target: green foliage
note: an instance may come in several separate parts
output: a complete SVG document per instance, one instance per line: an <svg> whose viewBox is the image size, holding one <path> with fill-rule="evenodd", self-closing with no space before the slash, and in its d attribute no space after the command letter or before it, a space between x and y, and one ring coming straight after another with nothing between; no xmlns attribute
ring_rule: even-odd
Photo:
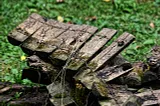
<svg viewBox="0 0 160 106"><path fill-rule="evenodd" d="M21 98L20 97L22 93L23 92L16 92L14 96L14 100L15 99Z"/></svg>
<svg viewBox="0 0 160 106"><path fill-rule="evenodd" d="M8 43L7 38L7 34L12 30L32 13L35 12L40 14L46 17L57 19L57 16L63 16L65 22L71 22L77 24L86 24L96 26L100 28L106 27L119 30L119 34L126 31L136 36L135 42L128 47L122 54L128 59L132 61L144 60L146 55L148 54L151 47L156 44L159 44L160 34L160 18L159 20L160 12L160 1L158 0L138 3L134 0L114 0L114 3L110 2L105 2L102 0L67 0L63 3L56 3L56 0L0 0L0 41L1 39L0 46L1 50L0 51L0 79L6 81L10 81L14 83L16 82L21 83L25 82L20 81L21 71L26 65L25 61L20 61L20 57L24 55L24 54L19 47L15 47ZM94 21L92 17L97 17ZM154 23L151 27L150 23Z"/></svg>
<svg viewBox="0 0 160 106"><path fill-rule="evenodd" d="M136 11L137 7L137 3L136 0L114 0L114 5L117 10L118 8L118 11L128 12L132 12Z"/></svg>

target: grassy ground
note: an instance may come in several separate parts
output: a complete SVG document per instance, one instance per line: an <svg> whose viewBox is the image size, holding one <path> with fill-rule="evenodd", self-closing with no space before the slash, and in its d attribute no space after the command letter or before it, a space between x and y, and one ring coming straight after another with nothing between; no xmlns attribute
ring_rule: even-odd
<svg viewBox="0 0 160 106"><path fill-rule="evenodd" d="M7 34L32 13L35 12L47 17L55 19L59 16L63 17L65 22L72 22L78 24L86 24L96 26L100 28L106 27L116 29L120 31L120 33L126 31L136 36L135 42L131 45L122 53L124 57L128 59L133 62L134 61L144 60L150 49L153 45L158 44L158 40L160 40L160 1L158 0L148 2L138 3L133 0L115 0L115 4L110 1L108 2L101 0L67 0L63 3L56 3L55 0L0 0L0 76L1 74L0 80L9 80L13 82L21 82L20 77L20 73L22 68L26 66L25 62L20 60L21 56L25 55L20 49L19 47L15 47L8 43L7 38Z"/></svg>

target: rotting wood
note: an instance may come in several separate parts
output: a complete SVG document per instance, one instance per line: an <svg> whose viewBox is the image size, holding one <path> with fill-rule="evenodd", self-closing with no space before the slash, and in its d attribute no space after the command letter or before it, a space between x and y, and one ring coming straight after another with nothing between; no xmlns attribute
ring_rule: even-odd
<svg viewBox="0 0 160 106"><path fill-rule="evenodd" d="M92 91L95 96L99 98L107 98L108 96L108 90L106 84L102 82L94 82L92 87Z"/></svg>
<svg viewBox="0 0 160 106"><path fill-rule="evenodd" d="M28 51L32 52L27 54L33 54L33 52L34 52L40 56L46 57L47 56L53 52L57 47L59 47L60 44L61 46L62 41L58 40L58 37L58 36L64 32L65 32L65 30L52 27L47 25L43 25L35 34L30 37L30 39L27 39L22 45L22 49L27 52ZM56 37L57 39L55 39Z"/></svg>
<svg viewBox="0 0 160 106"><path fill-rule="evenodd" d="M82 45L97 31L97 28L95 27L88 27L88 26L86 27L80 26L78 27L82 30L90 31L90 33L79 31L75 31L71 30L71 31L69 30L64 33L57 38L59 38L63 39L63 43L62 44L59 48L60 49L58 49L51 54L50 57L52 62L57 65L58 64L65 63L65 62L68 58L71 53L72 52L74 51L75 52L80 48L81 48ZM71 29L73 27L72 25ZM85 28L87 29L84 29Z"/></svg>
<svg viewBox="0 0 160 106"><path fill-rule="evenodd" d="M130 34L126 33L123 34L115 41L109 46L106 48L94 58L89 62L88 66L89 68L85 70L80 70L80 71L75 77L74 75L75 80L77 80L81 82L89 89L91 89L91 88L93 84L93 82L95 82L99 81L96 75L96 71L98 70L107 63L107 62L121 51L134 40L134 36ZM123 41L123 45L119 45L119 43L122 43Z"/></svg>
<svg viewBox="0 0 160 106"><path fill-rule="evenodd" d="M123 49L131 43L135 38L134 36L128 33L123 33L120 37L116 38L118 39L114 41L111 45L106 48L93 59L89 62L88 66L90 66L90 68L93 68L92 71L93 72L98 70L105 65L105 63L116 55L120 53ZM92 66L92 64L93 64L96 63L96 66Z"/></svg>
<svg viewBox="0 0 160 106"><path fill-rule="evenodd" d="M22 50L28 54L34 54L34 52L38 51L37 48L40 48L41 44L44 42L44 38L46 35L46 31L52 28L44 24L40 29L33 34L30 38L23 42L23 44L21 46Z"/></svg>
<svg viewBox="0 0 160 106"><path fill-rule="evenodd" d="M151 71L148 71L144 72L144 73L142 77L142 83L145 83L157 80L158 79L158 75L155 73Z"/></svg>
<svg viewBox="0 0 160 106"><path fill-rule="evenodd" d="M41 59L36 55L34 55L27 57L28 62L27 60L28 65L30 68L23 69L22 74L22 79L23 79L27 78L36 83L49 84L53 81L54 81L54 80L57 75L59 71L57 68L52 65L50 61L45 61Z"/></svg>
<svg viewBox="0 0 160 106"><path fill-rule="evenodd" d="M85 46L83 46L76 54L79 56L74 56L77 58L73 58L71 62L67 68L71 70L78 70L83 64L87 62L91 59L92 59L95 54L97 54L98 51L102 49L105 44L112 39L112 38L116 33L117 31L115 30L104 28L93 37L92 38L90 41L85 44Z"/></svg>
<svg viewBox="0 0 160 106"><path fill-rule="evenodd" d="M0 106L42 106L46 105L49 106L53 106L51 102L49 100L48 92L46 88L45 87L45 86L38 87L36 86L29 86L17 84L15 84L4 82L0 82L0 86L1 84L2 86L10 88L10 89L2 94L0 94ZM38 93L37 91L38 89Z"/></svg>
<svg viewBox="0 0 160 106"><path fill-rule="evenodd" d="M116 106L126 106L126 105L132 98L132 101L130 101L134 104L136 102L132 102L135 100L137 101L139 105L133 105L136 106L151 106L160 104L160 90L151 90L151 89L141 93L134 94L125 90L119 89L120 88L112 89L114 88L110 89L113 91L111 92L115 94L113 95L112 93L109 97L111 98L99 100L99 102L101 105L102 106L109 106L107 105ZM116 100L116 101L114 100L115 98ZM137 99L138 98L140 99Z"/></svg>
<svg viewBox="0 0 160 106"><path fill-rule="evenodd" d="M106 82L108 82L114 79L120 77L118 76L122 76L122 75L127 73L133 70L133 68L127 69L128 70L123 70L123 67L114 66L112 67L108 67L101 70L97 72L97 77Z"/></svg>
<svg viewBox="0 0 160 106"><path fill-rule="evenodd" d="M54 105L55 106L61 106L61 105L65 106L74 105L75 103L73 99L71 98L70 91L71 91L68 84L66 83L65 82L65 86L61 86L63 85L60 83L56 84L58 83L53 83L49 85L48 84L47 88L51 96L50 100Z"/></svg>
<svg viewBox="0 0 160 106"><path fill-rule="evenodd" d="M24 41L31 35L36 31L43 25L40 21L40 20L43 21L45 21L42 19L44 18L37 14L32 14L31 16L22 23L15 28L17 29L15 29L11 32L9 33L8 38L9 42L13 44L14 45L18 46L19 45ZM35 18L32 17L39 17L34 19Z"/></svg>
<svg viewBox="0 0 160 106"><path fill-rule="evenodd" d="M137 94L135 95L141 97L143 100L144 98L144 104L143 102L142 106L148 106L159 105L160 103L160 90L152 90L148 91Z"/></svg>
<svg viewBox="0 0 160 106"><path fill-rule="evenodd" d="M68 29L74 31L79 31L86 32L87 30L90 26L86 25L71 25L73 26Z"/></svg>
<svg viewBox="0 0 160 106"><path fill-rule="evenodd" d="M53 26L60 29L68 30L72 25L73 24L69 24L58 22L55 24L50 24Z"/></svg>
<svg viewBox="0 0 160 106"><path fill-rule="evenodd" d="M124 106L141 106L143 104L144 100L140 97L135 95L131 95L123 105Z"/></svg>
<svg viewBox="0 0 160 106"><path fill-rule="evenodd" d="M91 96L95 96L95 100L98 100L100 104L104 100L108 100L108 102L103 102L104 106L108 103L114 102L113 105L122 104L133 94L130 92L128 92L123 89L118 91L109 87L109 85L105 83L119 77L125 74L131 70L131 64L121 60L121 58L116 60L116 55L120 53L123 49L133 41L134 37L129 33L125 33L122 35L108 47L105 47L105 44L116 34L116 30L109 29L105 28L100 31L95 35L97 28L92 26L84 25L76 25L63 23L50 19L44 18L37 14L33 14L29 17L35 22L28 22L30 23L29 27L25 26L29 24L22 23L19 28L13 31L16 39L25 39L24 41L22 40L19 41L23 50L30 55L37 55L42 58L28 58L28 62L30 67L29 69L24 69L22 77L24 77L24 72L27 73L25 78L29 78L31 75L39 84L46 80L45 84L51 84L48 86L48 90L51 95L50 101L56 106L65 105L75 105L75 102L80 103L76 101L83 98L85 99L80 101L81 102L86 100L86 106L88 102L91 106L92 101L89 103L88 99L90 97L83 92L85 91L89 94L94 94ZM71 58L71 63L74 62L78 64L78 67L72 67L72 69L66 66L70 63ZM60 79L62 71L66 71L65 72L66 77ZM61 64L58 60L61 60L65 63ZM63 81L60 84L61 79L65 80L65 85ZM78 70L80 72L75 76L74 75ZM75 94L71 94L71 92L76 93L78 92L78 95ZM42 79L44 78L48 78L51 80ZM57 66L53 63L60 64ZM24 36L24 32L28 34ZM66 62L69 56L69 61ZM50 73L49 78L48 77L48 73ZM61 70L62 67L65 70ZM77 70L77 71L70 71L72 70ZM38 76L37 78L32 76ZM79 94L80 93L85 94L83 95ZM36 27L38 24L39 28ZM50 63L51 60L53 64ZM79 95L81 97L77 97ZM101 49L104 48L104 50Z"/></svg>

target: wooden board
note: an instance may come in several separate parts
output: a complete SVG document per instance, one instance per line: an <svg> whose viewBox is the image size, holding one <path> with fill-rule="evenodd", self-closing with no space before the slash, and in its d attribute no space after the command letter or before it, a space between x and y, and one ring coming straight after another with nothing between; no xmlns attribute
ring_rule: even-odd
<svg viewBox="0 0 160 106"><path fill-rule="evenodd" d="M104 82L108 82L114 79L119 77L120 76L129 72L133 70L133 68L127 69L128 70L123 70L123 67L116 67L112 66L114 67L107 67L101 70L96 73L98 78L104 81Z"/></svg>
<svg viewBox="0 0 160 106"><path fill-rule="evenodd" d="M50 29L51 29L51 27L44 24L41 28L34 33L30 38L23 42L23 44L21 46L22 50L27 53L29 54L32 53L32 55L34 51L35 53L36 49L37 48L38 48L41 43L42 45L43 41L43 40L46 35L46 31Z"/></svg>
<svg viewBox="0 0 160 106"><path fill-rule="evenodd" d="M160 90L148 90L148 91L136 94L128 93L124 91L124 92L120 90L117 89L116 91L117 91L116 93L114 89L113 91L114 95L115 96L111 98L115 98L117 101L116 103L114 99L111 99L101 100L98 102L102 105L100 106L110 106L108 105L113 106L118 106L116 105L121 106L126 106L125 103L128 99L134 95L141 98L143 100L143 104L140 106L158 106L160 103Z"/></svg>
<svg viewBox="0 0 160 106"><path fill-rule="evenodd" d="M9 42L14 45L18 46L19 45L24 41L31 35L36 31L42 26L43 17L39 16L41 15L36 14L32 14L32 15L17 27L13 31L9 33L8 38ZM33 18L34 17L36 18Z"/></svg>
<svg viewBox="0 0 160 106"><path fill-rule="evenodd" d="M80 70L80 72L76 75L74 76L75 80L77 80L84 84L88 89L92 89L91 88L94 82L100 81L99 80L96 75L97 75L96 71L100 70L100 68L104 67L108 61L119 53L128 45L134 40L134 36L128 33L125 33L123 34L109 46L106 48L101 52L94 58L90 61L88 65L88 69L84 70ZM123 45L117 44L121 41L123 41ZM120 74L122 74L121 72Z"/></svg>
<svg viewBox="0 0 160 106"><path fill-rule="evenodd" d="M116 34L117 31L116 30L104 28L93 37L92 38L89 42L88 42L79 50L77 54L79 55L77 56L74 58L73 58L71 62L67 68L71 70L77 70L86 62L93 58L93 56L99 52L108 41L111 41L109 40L113 38L112 37Z"/></svg>
<svg viewBox="0 0 160 106"><path fill-rule="evenodd" d="M137 94L136 95L143 98L144 100L144 104L143 102L142 106L148 106L159 105L160 103L160 90L151 90Z"/></svg>
<svg viewBox="0 0 160 106"><path fill-rule="evenodd" d="M46 56L50 54L51 54L51 52L55 50L61 43L58 39L54 39L56 38L64 32L65 32L65 30L57 28L44 24L40 29L36 32L28 39L23 43L21 47L22 47L23 51L24 51L29 54L33 54L34 52L39 55L42 56L42 55ZM27 52L28 50L29 52L29 53Z"/></svg>
<svg viewBox="0 0 160 106"><path fill-rule="evenodd" d="M88 67L89 65L91 69L92 68L93 73L94 72L98 70L104 66L105 66L106 62L118 54L130 44L135 38L134 36L128 33L124 33L119 37L110 45L106 48L93 59L89 62Z"/></svg>
<svg viewBox="0 0 160 106"><path fill-rule="evenodd" d="M70 95L71 89L69 87L68 83L65 83L65 84L64 88L61 83L56 84L58 83L53 83L49 85L48 84L47 88L49 92L49 93L51 96L50 100L54 105L55 106L61 106L62 104L61 105L62 101L62 95L63 97L63 106L76 105L73 103L75 103L73 99L72 99ZM63 96L62 94L63 92Z"/></svg>
<svg viewBox="0 0 160 106"><path fill-rule="evenodd" d="M50 55L51 60L53 63L54 64L60 64L65 62L68 58L71 53L76 51L90 38L97 30L97 28L95 27L89 27L79 26L79 30L80 28L81 30L82 31L78 30L78 31L71 29L73 30L68 30L57 38L62 39L63 42L61 46L55 51ZM88 29L90 32L91 33L86 32L82 32L85 30L87 31ZM74 28L75 25L71 27L72 28ZM77 25L75 29L77 28L78 27ZM92 28L92 33L91 31Z"/></svg>

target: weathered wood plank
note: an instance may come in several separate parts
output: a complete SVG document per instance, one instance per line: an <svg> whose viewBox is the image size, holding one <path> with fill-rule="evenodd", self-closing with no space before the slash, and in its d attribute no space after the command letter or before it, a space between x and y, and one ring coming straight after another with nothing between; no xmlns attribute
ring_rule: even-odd
<svg viewBox="0 0 160 106"><path fill-rule="evenodd" d="M140 93L134 94L125 90L126 91L124 91L120 89L116 89L110 88L112 90L112 94L111 95L108 93L112 99L100 100L99 102L101 106L118 106L116 105L122 106L126 106L126 105L128 102L129 101L132 99L134 100L135 99L138 97L140 99L137 101L139 105L137 106L140 106L141 103L141 106L156 106L160 104L160 90L150 90L148 89L147 91ZM134 103L132 100L131 103L132 101L134 105Z"/></svg>
<svg viewBox="0 0 160 106"><path fill-rule="evenodd" d="M38 15L38 16L34 14L33 14L22 23L15 28L17 29L14 29L10 34L9 32L8 38L9 42L14 45L18 46L19 45L24 41L37 30L42 26L42 22L41 24L40 20L43 21L44 21L43 18L44 17L42 17ZM37 16L39 18L32 18L33 16Z"/></svg>
<svg viewBox="0 0 160 106"><path fill-rule="evenodd" d="M33 34L30 38L23 42L23 44L21 46L22 50L27 53L30 54L31 53L32 55L34 51L35 53L36 47L37 49L42 42L43 44L43 39L46 35L46 31L50 29L51 27L48 26L44 24L40 29Z"/></svg>
<svg viewBox="0 0 160 106"><path fill-rule="evenodd" d="M71 52L75 51L74 52L78 50L93 34L97 31L97 28L95 27L93 28L91 27L87 28L89 27L84 27L90 30L92 28L92 33L88 33L80 31L77 31L69 30L64 33L58 37L58 38L62 39L63 43L59 48L50 55L51 61L55 64L57 64L64 63L68 58L71 53ZM84 26L79 26L80 28ZM85 30L84 28L81 29Z"/></svg>
<svg viewBox="0 0 160 106"><path fill-rule="evenodd" d="M160 90L151 90L144 92L143 92L135 95L141 97L143 100L144 98L144 104L143 102L142 106L146 106L159 105L160 103Z"/></svg>
<svg viewBox="0 0 160 106"><path fill-rule="evenodd" d="M132 97L131 95L123 105L124 106L141 106L142 105L144 101L141 97L134 95L132 95Z"/></svg>
<svg viewBox="0 0 160 106"><path fill-rule="evenodd" d="M94 58L89 62L88 66L89 68L85 70L80 71L77 75L74 76L75 80L78 80L82 83L89 89L91 89L92 86L94 82L100 81L99 80L99 78L97 78L97 73L96 71L100 70L101 67L105 65L106 65L106 64L109 60L115 56L121 51L134 40L134 36L127 33L122 34L116 41L115 41L109 46L101 52ZM121 45L117 44L121 41L123 41L123 45ZM115 75L113 74L115 76L123 74L123 72L119 72L121 73ZM113 78L108 78L110 79L106 79L109 80Z"/></svg>
<svg viewBox="0 0 160 106"><path fill-rule="evenodd" d="M124 49L125 49L125 47L129 45L135 38L134 36L128 33L123 33L120 37L116 38L118 39L114 41L111 45L106 48L93 59L89 62L89 64L90 68L94 68L92 70L93 72L98 70L104 66L106 62L118 54Z"/></svg>
<svg viewBox="0 0 160 106"><path fill-rule="evenodd" d="M74 31L79 31L86 32L87 30L90 26L86 25L71 25L73 26L68 29Z"/></svg>
<svg viewBox="0 0 160 106"><path fill-rule="evenodd" d="M102 82L95 82L92 87L92 91L95 96L99 98L107 98L108 96L108 90L106 84Z"/></svg>
<svg viewBox="0 0 160 106"><path fill-rule="evenodd" d="M55 106L61 106L62 104L61 105L62 101L62 97L63 99L63 106L75 105L75 104L74 100L70 97L70 93L71 89L69 87L68 83L65 83L65 87L64 85L63 87L61 83L55 84L57 83L53 83L49 85L48 84L47 88L49 92L49 93L51 96L50 100L54 105Z"/></svg>
<svg viewBox="0 0 160 106"><path fill-rule="evenodd" d="M64 30L68 30L72 25L73 24L70 24L58 22L55 24L50 24L53 26L57 28L64 29Z"/></svg>
<svg viewBox="0 0 160 106"><path fill-rule="evenodd" d="M43 56L41 55L48 56L55 50L64 42L57 37L66 31L65 30L56 28L52 28L48 30L45 32L45 35L47 36L42 37L41 41L42 41L35 50L35 51L37 54Z"/></svg>
<svg viewBox="0 0 160 106"><path fill-rule="evenodd" d="M113 67L108 67L101 70L97 72L97 77L104 81L105 82L111 81L112 80L120 76L129 72L133 70L133 68L125 70L123 70L123 67L117 67L111 66Z"/></svg>
<svg viewBox="0 0 160 106"><path fill-rule="evenodd" d="M77 54L79 55L75 57L77 58L73 58L71 62L68 67L68 69L73 70L78 70L83 64L89 60L96 54L98 53L96 52L99 52L108 41L110 41L111 38L115 35L117 31L115 30L105 28L103 29L99 32L95 35L97 36L92 37L90 41L85 44L78 52Z"/></svg>

